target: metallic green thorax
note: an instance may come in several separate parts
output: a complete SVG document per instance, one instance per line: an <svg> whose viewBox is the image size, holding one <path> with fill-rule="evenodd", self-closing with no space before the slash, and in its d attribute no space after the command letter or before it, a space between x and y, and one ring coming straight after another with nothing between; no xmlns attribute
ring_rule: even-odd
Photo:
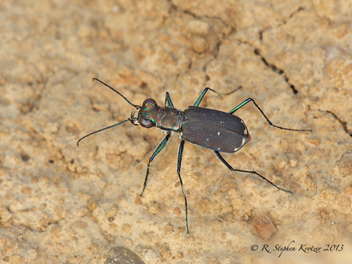
<svg viewBox="0 0 352 264"><path fill-rule="evenodd" d="M183 111L177 109L172 107L159 107L158 118L156 125L159 128L172 130L178 132L180 131L183 121Z"/></svg>

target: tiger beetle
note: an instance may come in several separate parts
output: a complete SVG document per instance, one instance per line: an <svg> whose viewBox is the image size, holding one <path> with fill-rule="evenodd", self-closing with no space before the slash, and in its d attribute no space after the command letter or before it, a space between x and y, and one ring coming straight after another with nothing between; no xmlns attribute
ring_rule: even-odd
<svg viewBox="0 0 352 264"><path fill-rule="evenodd" d="M221 156L220 152L233 153L238 151L252 139L243 120L232 114L251 101L270 125L283 130L312 132L312 130L284 128L273 124L267 117L257 104L252 98L248 98L228 112L224 112L212 109L198 107L208 90L220 95L228 95L238 90L241 86L231 92L226 94L222 94L210 88L205 88L193 106L189 106L186 110L182 111L175 108L168 92L166 94L164 107L158 106L155 100L150 98L146 99L141 106L131 103L128 99L115 89L98 79L93 78L121 96L125 101L138 110L138 114L136 117L132 112L131 117L116 124L101 129L88 134L78 140L77 145L85 138L91 135L111 128L122 124L129 121L134 125L139 125L145 128L156 127L164 131L166 135L158 145L149 159L143 189L140 195L141 197L146 187L151 163L167 144L172 132L180 133L181 140L178 151L177 167L177 171L185 201L185 209L187 234L189 234L187 199L180 172L185 141L213 150L217 158L231 171L241 172L255 174L278 189L292 194L292 192L279 187L255 171L235 169Z"/></svg>

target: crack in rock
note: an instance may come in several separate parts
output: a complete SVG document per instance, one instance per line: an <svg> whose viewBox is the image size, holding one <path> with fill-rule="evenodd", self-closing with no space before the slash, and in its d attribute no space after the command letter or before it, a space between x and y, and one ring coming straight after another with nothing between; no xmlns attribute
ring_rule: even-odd
<svg viewBox="0 0 352 264"><path fill-rule="evenodd" d="M259 49L255 49L254 51L255 55L259 56L265 65L270 68L275 72L279 74L284 77L284 78L286 82L290 87L295 95L296 94L299 92L294 88L296 87L292 84L290 82L284 71L285 70L283 70L279 68L275 65L268 62L260 53Z"/></svg>

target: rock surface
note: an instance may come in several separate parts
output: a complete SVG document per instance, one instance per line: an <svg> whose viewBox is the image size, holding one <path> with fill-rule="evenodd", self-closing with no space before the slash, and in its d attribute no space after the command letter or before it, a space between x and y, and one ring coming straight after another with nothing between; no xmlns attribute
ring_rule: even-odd
<svg viewBox="0 0 352 264"><path fill-rule="evenodd" d="M0 97L0 263L104 263L113 247L124 246L149 263L349 263L352 231L352 173L351 169L352 133L352 5L350 1L243 1L158 0L138 1L71 1L59 0L37 1L10 0L1 2ZM83 140L77 148L76 141L88 133L129 118L134 109L120 97L99 83L91 81L94 76L111 85L135 104L141 104L145 98L154 98L161 106L165 100L165 91L169 92L176 108L184 109L193 104L205 87L209 87L226 94L241 85L242 89L230 95L221 97L209 92L200 106L226 111L230 110L249 97L254 98L273 123L284 127L312 129L312 133L284 131L269 126L254 106L250 103L235 113L245 121L253 140L238 152L223 156L235 169L254 170L293 194L280 191L258 177L228 170L210 150L186 142L181 173L188 200L190 235L186 235L184 199L176 171L178 135L172 137L168 145L153 161L146 190L141 198L147 161L164 135L155 129L145 129L126 123ZM257 221L263 216L270 220L270 230L259 225ZM320 252L298 250L302 244L311 249L321 247Z"/></svg>

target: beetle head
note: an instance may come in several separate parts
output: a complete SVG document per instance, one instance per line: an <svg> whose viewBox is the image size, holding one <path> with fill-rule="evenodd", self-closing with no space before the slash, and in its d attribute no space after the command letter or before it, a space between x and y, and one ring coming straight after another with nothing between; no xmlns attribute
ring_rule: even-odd
<svg viewBox="0 0 352 264"><path fill-rule="evenodd" d="M141 126L146 128L150 128L156 125L157 120L158 116L159 107L154 99L149 98L145 100L144 101L141 108L139 109L138 113L138 117L131 117L131 123L141 125Z"/></svg>

